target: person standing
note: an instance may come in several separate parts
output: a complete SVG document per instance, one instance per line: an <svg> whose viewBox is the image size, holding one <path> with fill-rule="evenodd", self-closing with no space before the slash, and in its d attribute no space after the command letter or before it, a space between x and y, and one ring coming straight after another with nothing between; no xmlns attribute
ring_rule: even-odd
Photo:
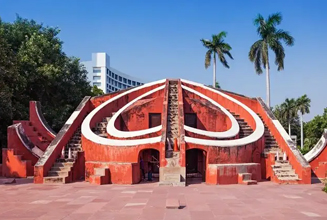
<svg viewBox="0 0 327 220"><path fill-rule="evenodd" d="M141 156L140 161L140 167L142 175L142 176L143 179L141 180L145 180L145 175L144 166L144 162Z"/></svg>

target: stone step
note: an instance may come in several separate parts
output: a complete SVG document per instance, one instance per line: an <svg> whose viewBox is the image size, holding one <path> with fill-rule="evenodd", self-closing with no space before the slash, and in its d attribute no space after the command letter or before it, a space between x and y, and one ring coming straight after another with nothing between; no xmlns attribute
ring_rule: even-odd
<svg viewBox="0 0 327 220"><path fill-rule="evenodd" d="M280 168L276 168L278 169L273 169L273 171L277 174L291 174L291 175L295 174L295 170L293 169L288 169Z"/></svg>
<svg viewBox="0 0 327 220"><path fill-rule="evenodd" d="M54 176L50 176L48 177L44 177L44 183L65 183L65 178L67 177Z"/></svg>
<svg viewBox="0 0 327 220"><path fill-rule="evenodd" d="M239 173L242 175L243 181L250 180L252 179L252 174L250 173Z"/></svg>
<svg viewBox="0 0 327 220"><path fill-rule="evenodd" d="M244 179L243 184L248 185L256 185L257 183L257 181L255 180L245 180Z"/></svg>
<svg viewBox="0 0 327 220"><path fill-rule="evenodd" d="M279 180L286 181L295 181L300 179L297 177L298 178L294 177L278 177Z"/></svg>
<svg viewBox="0 0 327 220"><path fill-rule="evenodd" d="M81 144L79 143L69 143L68 146L69 148L74 147L81 147ZM67 149L67 146L66 147Z"/></svg>
<svg viewBox="0 0 327 220"><path fill-rule="evenodd" d="M56 161L56 162L61 163L72 163L76 160L75 159L74 157L70 159L66 158L62 159L63 158L58 158Z"/></svg>
<svg viewBox="0 0 327 220"><path fill-rule="evenodd" d="M72 167L74 163L72 162L58 162L54 163L53 167Z"/></svg>
<svg viewBox="0 0 327 220"><path fill-rule="evenodd" d="M67 172L71 170L71 167L69 166L65 166L63 167L53 167L49 170L52 171L67 171Z"/></svg>
<svg viewBox="0 0 327 220"><path fill-rule="evenodd" d="M289 164L284 164L282 165L271 165L273 169L273 170L278 169L284 169L284 170L288 169L292 169L292 166Z"/></svg>
<svg viewBox="0 0 327 220"><path fill-rule="evenodd" d="M68 172L70 172L65 170L63 171L51 171L51 170L48 172L48 176L54 176L63 177L67 177L68 176Z"/></svg>

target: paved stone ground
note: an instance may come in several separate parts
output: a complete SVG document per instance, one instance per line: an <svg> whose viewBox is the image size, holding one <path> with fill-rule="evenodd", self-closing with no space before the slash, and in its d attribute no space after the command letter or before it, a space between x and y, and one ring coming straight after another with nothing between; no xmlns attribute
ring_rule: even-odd
<svg viewBox="0 0 327 220"><path fill-rule="evenodd" d="M279 185L269 182L261 182L257 185L246 186L242 185L230 185L210 186L203 184L196 184L185 187L174 187L158 186L157 183L142 184L130 186L114 185L95 186L84 182L62 185L40 185L32 184L30 180L17 180L17 184L3 184L4 179L0 179L0 220L19 219L37 219L41 220L56 219L100 220L104 219L109 220L113 219L126 220L146 219L157 220L171 220L178 219L191 220L230 219L234 220L257 219L297 219L327 219L327 194L322 191L322 184L304 185ZM178 198L183 208L181 209L165 209L167 198Z"/></svg>

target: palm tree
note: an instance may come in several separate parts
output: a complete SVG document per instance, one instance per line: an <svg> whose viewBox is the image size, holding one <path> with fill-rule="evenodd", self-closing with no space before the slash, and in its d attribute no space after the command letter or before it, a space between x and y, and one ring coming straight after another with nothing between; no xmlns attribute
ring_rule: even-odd
<svg viewBox="0 0 327 220"><path fill-rule="evenodd" d="M287 120L288 124L288 131L290 137L291 135L291 123L294 118L295 118L297 111L297 107L295 99L289 99L287 98L284 103L281 104L282 116L284 120Z"/></svg>
<svg viewBox="0 0 327 220"><path fill-rule="evenodd" d="M287 32L281 29L277 29L276 26L280 24L282 20L282 17L280 13L271 14L266 21L260 13L254 21L254 23L257 27L257 32L261 39L255 42L251 47L249 53L249 57L250 61L254 63L255 70L258 75L262 74L262 65L266 72L266 86L267 98L266 103L269 108L270 106L270 80L269 69L270 69L268 52L270 48L275 54L275 63L278 67L277 70L279 71L284 69L284 62L285 54L284 49L282 45L281 40L288 46L292 46L294 44L294 40L292 36Z"/></svg>
<svg viewBox="0 0 327 220"><path fill-rule="evenodd" d="M300 114L301 132L301 150L303 150L303 115L307 113L310 113L310 104L311 100L306 96L308 95L304 95L302 96L296 100L296 107L298 112L299 110Z"/></svg>
<svg viewBox="0 0 327 220"><path fill-rule="evenodd" d="M224 30L217 35L212 35L212 40L205 39L201 39L201 43L202 42L204 47L208 49L205 55L205 66L206 70L211 64L211 62L212 54L214 59L213 64L213 84L212 84L215 89L216 86L216 55L217 55L221 63L227 68L229 68L229 66L226 60L225 55L226 53L232 60L233 58L230 52L231 48L232 49L230 45L229 44L224 42L224 38L228 35L227 34Z"/></svg>

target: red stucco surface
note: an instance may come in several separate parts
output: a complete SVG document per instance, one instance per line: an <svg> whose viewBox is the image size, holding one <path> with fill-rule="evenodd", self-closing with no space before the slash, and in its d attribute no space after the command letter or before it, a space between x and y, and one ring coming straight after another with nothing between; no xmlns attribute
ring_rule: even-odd
<svg viewBox="0 0 327 220"><path fill-rule="evenodd" d="M310 162L310 167L311 165L312 170L317 177L320 178L326 178L327 176L327 146L323 146L324 150L315 158Z"/></svg>
<svg viewBox="0 0 327 220"><path fill-rule="evenodd" d="M116 129L126 131L136 131L146 129L150 127L149 114L154 113L161 113L162 130L148 135L130 138L127 139L138 139L162 135L161 142L153 144L145 144L133 146L112 146L99 144L89 140L82 134L82 145L83 153L80 153L69 175L71 181L79 180L84 176L86 181L96 184L110 183L121 184L135 184L140 182L141 178L139 160L141 156L149 163L149 149L159 151L159 166L164 168L167 164L165 147L167 134L168 104L168 91L169 79L164 83L143 88L118 98L98 111L91 120L90 127L93 128L106 117L111 117L112 113L116 112L128 103L145 93L165 84L165 89L156 92L136 102L125 110L117 119L115 123ZM272 181L279 182L274 177L271 167L274 163L273 154L266 157L262 156L265 141L263 137L253 143L244 146L230 147L199 145L185 142L184 137L188 136L209 139L214 138L202 137L185 131L184 126L186 114L192 113L196 114L197 128L209 131L227 131L231 126L231 121L223 112L203 98L183 90L181 86L183 84L179 79L177 92L178 104L178 116L179 120L177 146L174 150L180 153L179 165L186 168L186 155L189 150L198 149L202 151L205 156L204 163L199 167L205 176L205 182L209 184L236 184L240 182L238 175L240 171L252 174L252 179L258 181L270 177ZM51 154L41 166L36 166L34 170L34 183L43 183L43 179L61 153L62 148L66 145L85 118L90 112L109 99L127 91L123 90L112 94L91 98L81 110L77 117L56 144ZM228 92L221 91L244 104L261 116L280 147L287 155L292 166L301 179L298 183L310 183L311 169L302 165L299 161L274 125L271 119L257 100ZM238 115L255 131L256 127L253 117L239 105L229 100L223 96L207 89L192 85L184 84L217 102L225 108ZM94 175L94 168L108 168L104 177ZM17 161L15 167L22 174L25 165ZM33 131L26 127L26 132L32 138ZM42 130L37 123L34 125L38 130ZM16 161L16 157L12 156L11 160ZM146 162L145 170L149 169ZM217 163L223 167L217 168ZM113 137L108 138L124 139ZM44 136L48 135L44 132Z"/></svg>

